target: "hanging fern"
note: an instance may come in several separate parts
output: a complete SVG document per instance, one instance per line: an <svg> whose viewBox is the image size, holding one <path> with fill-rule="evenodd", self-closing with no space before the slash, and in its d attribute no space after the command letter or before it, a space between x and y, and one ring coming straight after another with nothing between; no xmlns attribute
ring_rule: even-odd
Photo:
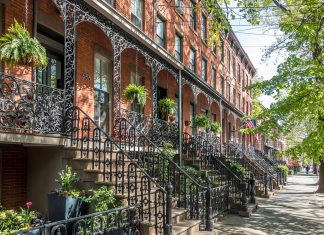
<svg viewBox="0 0 324 235"><path fill-rule="evenodd" d="M136 100L142 106L144 106L146 104L148 93L144 86L140 86L135 84L130 84L125 88L124 93L124 95L127 101L129 101L132 103Z"/></svg>
<svg viewBox="0 0 324 235"><path fill-rule="evenodd" d="M48 62L45 49L36 38L32 38L26 28L15 20L13 25L10 26L7 34L3 35L0 39L0 59L5 61L10 69L15 65L21 65L35 67L46 67Z"/></svg>

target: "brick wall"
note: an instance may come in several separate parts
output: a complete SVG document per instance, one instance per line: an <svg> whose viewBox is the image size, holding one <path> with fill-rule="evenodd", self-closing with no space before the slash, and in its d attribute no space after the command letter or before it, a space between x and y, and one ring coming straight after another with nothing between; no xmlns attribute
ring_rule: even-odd
<svg viewBox="0 0 324 235"><path fill-rule="evenodd" d="M27 158L26 149L21 146L10 146L1 148L2 159L1 180L2 178L1 191L1 204L6 208L18 208L24 205L26 198L26 178L27 174L26 170Z"/></svg>

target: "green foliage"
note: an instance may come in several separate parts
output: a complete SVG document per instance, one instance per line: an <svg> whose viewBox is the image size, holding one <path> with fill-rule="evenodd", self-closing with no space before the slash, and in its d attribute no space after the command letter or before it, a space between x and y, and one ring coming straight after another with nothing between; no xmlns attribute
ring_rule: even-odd
<svg viewBox="0 0 324 235"><path fill-rule="evenodd" d="M221 131L221 127L219 123L215 122L213 123L211 123L210 126L210 130L215 133L220 133Z"/></svg>
<svg viewBox="0 0 324 235"><path fill-rule="evenodd" d="M103 186L96 190L94 189L88 190L93 193L92 194L92 195L88 197L86 201L90 203L94 203L95 209L96 212L100 212L119 207L123 205L121 201L117 200L115 194L115 190L110 188L105 187L107 186Z"/></svg>
<svg viewBox="0 0 324 235"><path fill-rule="evenodd" d="M230 170L241 179L245 177L248 173L242 165L237 163L230 163Z"/></svg>
<svg viewBox="0 0 324 235"><path fill-rule="evenodd" d="M14 210L6 210L2 209L0 212L0 234L3 235L9 234L22 230L30 228L32 225L32 221L37 218L36 217L36 213L33 211L29 211L29 208L20 208L20 212L18 212Z"/></svg>
<svg viewBox="0 0 324 235"><path fill-rule="evenodd" d="M289 173L289 170L288 166L280 164L276 166L276 170L277 169L283 170L286 177L287 177Z"/></svg>
<svg viewBox="0 0 324 235"><path fill-rule="evenodd" d="M198 115L195 120L197 126L203 128L207 128L209 126L210 120L208 116L206 115Z"/></svg>
<svg viewBox="0 0 324 235"><path fill-rule="evenodd" d="M202 172L198 170L193 166L187 165L182 167L185 172L198 183L201 185L204 185L205 183L204 176ZM187 185L190 186L192 182L187 182Z"/></svg>
<svg viewBox="0 0 324 235"><path fill-rule="evenodd" d="M130 84L125 88L124 93L124 95L127 101L131 102L132 103L136 100L142 106L144 106L146 103L148 95L148 91L146 90L144 86L140 86L135 84Z"/></svg>
<svg viewBox="0 0 324 235"><path fill-rule="evenodd" d="M26 28L15 20L13 25L10 26L8 30L9 33L4 34L0 39L0 59L6 62L9 68L11 68L15 65L23 65L35 67L46 67L48 62L45 49L39 42L36 38L32 38Z"/></svg>
<svg viewBox="0 0 324 235"><path fill-rule="evenodd" d="M78 177L77 173L72 171L72 168L67 165L66 166L64 171L63 169L60 173L59 171L59 179L54 180L60 185L60 192L65 195L70 195L75 197L79 197L80 195L80 191L75 188L75 184L79 181L79 177Z"/></svg>
<svg viewBox="0 0 324 235"><path fill-rule="evenodd" d="M169 98L163 98L165 99L161 99L158 103L159 112L165 115L174 114L174 113L176 109L177 105L175 101Z"/></svg>
<svg viewBox="0 0 324 235"><path fill-rule="evenodd" d="M323 18L323 5L321 1L315 0L304 1L295 0L291 1L282 1L276 4L273 0L269 2L280 6L266 10L262 8L256 11L261 14L275 14L279 16L274 20L270 24L277 24L283 36L278 37L278 39L266 52L264 58L266 59L275 52L285 53L284 62L279 65L277 69L277 73L272 79L258 82L252 85L251 89L254 91L260 91L264 94L273 96L276 99L269 109L265 109L258 113L253 113L253 119L261 120L262 124L253 130L246 131L260 132L274 139L281 133L289 137L288 149L281 155L289 155L298 158L307 158L317 163L324 162L324 92L323 39L324 35ZM264 1L259 1L264 7ZM264 24L270 23L264 20ZM298 132L295 136L292 132Z"/></svg>

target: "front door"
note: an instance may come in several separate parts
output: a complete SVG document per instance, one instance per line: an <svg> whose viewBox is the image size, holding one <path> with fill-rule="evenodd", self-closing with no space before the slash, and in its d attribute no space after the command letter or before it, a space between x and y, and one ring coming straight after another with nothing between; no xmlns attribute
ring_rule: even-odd
<svg viewBox="0 0 324 235"><path fill-rule="evenodd" d="M109 72L108 74L109 68L109 63L108 59L100 55L95 55L94 68L94 120L104 131L109 132Z"/></svg>
<svg viewBox="0 0 324 235"><path fill-rule="evenodd" d="M167 89L163 88L159 86L157 88L157 106L158 108L158 104L161 99L167 98ZM159 111L158 113L158 118L161 119L163 118L163 116Z"/></svg>

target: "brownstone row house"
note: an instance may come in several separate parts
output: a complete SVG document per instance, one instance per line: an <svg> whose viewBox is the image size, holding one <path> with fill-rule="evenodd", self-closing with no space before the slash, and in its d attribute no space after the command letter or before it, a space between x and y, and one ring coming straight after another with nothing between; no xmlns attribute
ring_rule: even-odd
<svg viewBox="0 0 324 235"><path fill-rule="evenodd" d="M250 84L256 70L233 32L222 38L218 47L212 47L206 43L209 33L207 12L203 6L201 12L194 11L194 6L201 3L195 0L50 0L13 0L1 2L1 29L4 34L14 20L25 24L31 34L39 40L46 49L49 63L45 70L35 68L17 67L9 71L3 63L1 85L7 84L9 78L17 92L10 97L2 90L0 102L1 149L0 154L0 203L7 208L17 208L27 200L33 202L33 209L47 215L47 203L46 194L57 187L54 180L57 176L57 172L67 164L72 164L76 150L85 152L85 147L82 143L87 142L86 154L106 154L100 142L103 136L109 140L111 145L120 143L121 138L132 134L121 135L120 130L115 133L116 119L122 117L141 128L144 133L152 133L146 129L148 124L160 135L166 130L173 133L172 141L178 152L178 165L185 165L182 149L183 133L193 137L198 133L195 123L195 117L199 114L206 114L213 121L221 124L222 131L218 138L220 153L225 143L236 143L248 148L252 143L252 136L242 137L239 130L242 126L241 117L251 114L252 108L251 92L244 91L243 87ZM135 103L131 105L123 96L123 89L131 83L145 86L149 93L149 99L143 108ZM177 100L176 123L169 123L160 119L157 105L159 100L167 97ZM103 160L93 157L91 170L101 164ZM100 144L94 148L96 135ZM79 148L70 148L76 141ZM70 130L65 123L74 124ZM66 132L74 132L74 139ZM120 194L126 194L123 187ZM77 112L68 112L72 109Z"/></svg>

